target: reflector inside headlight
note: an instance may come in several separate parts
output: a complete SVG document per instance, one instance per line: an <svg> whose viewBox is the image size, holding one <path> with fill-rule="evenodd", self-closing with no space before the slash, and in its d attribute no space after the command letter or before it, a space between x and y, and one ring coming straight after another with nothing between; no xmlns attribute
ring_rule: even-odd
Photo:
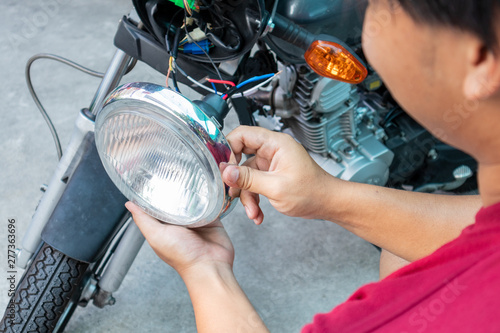
<svg viewBox="0 0 500 333"><path fill-rule="evenodd" d="M231 203L231 199L227 194L228 187L222 181L219 169L219 163L229 161L231 150L221 131L197 106L184 97L164 87L145 83L131 83L123 86L114 91L103 107L96 120L95 132L97 148L108 175L127 198L142 207L147 213L164 222L194 227L208 224L227 211Z"/></svg>

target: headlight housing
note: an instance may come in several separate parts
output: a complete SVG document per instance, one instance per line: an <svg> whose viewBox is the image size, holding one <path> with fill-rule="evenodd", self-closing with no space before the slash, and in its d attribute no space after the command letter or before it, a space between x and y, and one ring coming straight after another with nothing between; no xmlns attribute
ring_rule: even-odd
<svg viewBox="0 0 500 333"><path fill-rule="evenodd" d="M127 198L142 207L146 213L164 222L191 227L199 227L210 223L228 212L232 201L228 194L228 188L222 181L219 166L220 162L228 162L232 153L230 147L218 126L196 105L181 95L167 88L153 84L136 82L123 85L112 93L97 116L95 128L96 145L101 159L108 174L114 183Z"/></svg>

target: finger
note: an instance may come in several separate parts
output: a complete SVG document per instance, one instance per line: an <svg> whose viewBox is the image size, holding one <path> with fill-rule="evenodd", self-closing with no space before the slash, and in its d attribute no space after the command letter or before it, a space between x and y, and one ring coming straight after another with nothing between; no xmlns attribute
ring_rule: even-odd
<svg viewBox="0 0 500 333"><path fill-rule="evenodd" d="M152 217L147 214L137 205L129 201L125 205L128 210L132 213L133 219L136 224L139 228L145 237L148 239L157 234L159 230L166 225L162 224L156 219Z"/></svg>
<svg viewBox="0 0 500 333"><path fill-rule="evenodd" d="M242 165L245 166L255 169L263 171L268 171L270 166L270 161L267 160L262 158L258 158L257 156L253 156L245 161Z"/></svg>
<svg viewBox="0 0 500 333"><path fill-rule="evenodd" d="M258 159L254 156L245 161L242 165L245 166L255 169L267 171L269 168L269 164L268 160ZM232 198L240 197L240 191L242 191L238 188L232 187L229 190L229 196L234 197ZM229 165L234 165L234 164L222 162L219 164L219 168L221 172L222 176L224 172Z"/></svg>
<svg viewBox="0 0 500 333"><path fill-rule="evenodd" d="M263 224L262 223L264 219L264 216L263 211L259 209L259 215L254 219L254 223L257 225Z"/></svg>
<svg viewBox="0 0 500 333"><path fill-rule="evenodd" d="M222 162L219 165L219 169L221 173L221 175L222 175L224 171L229 164L230 163Z"/></svg>
<svg viewBox="0 0 500 333"><path fill-rule="evenodd" d="M260 206L259 205L260 200L259 195L248 191L242 191L240 198L242 204L245 208L246 213L249 219L253 220L257 219L260 214L261 210Z"/></svg>
<svg viewBox="0 0 500 333"><path fill-rule="evenodd" d="M240 191L242 191L238 188L236 188L230 187L229 192L228 190L228 195L233 198L236 198L240 196ZM219 165L220 173L221 171L221 176L223 175L224 171L227 167L227 166L231 164L228 163L222 162Z"/></svg>
<svg viewBox="0 0 500 333"><path fill-rule="evenodd" d="M279 141L280 143L282 133L278 133L259 127L240 126L228 134L227 139L232 149L236 156L241 156L242 153L249 154L258 154L262 157L271 160L279 146Z"/></svg>
<svg viewBox="0 0 500 333"><path fill-rule="evenodd" d="M228 194L231 198L236 198L240 197L241 193L241 189L232 187L230 187Z"/></svg>
<svg viewBox="0 0 500 333"><path fill-rule="evenodd" d="M266 196L269 196L269 193L272 188L272 182L277 180L268 172L258 170L244 166L240 166L228 165L225 169L222 176L223 180L228 186L241 189L246 190Z"/></svg>

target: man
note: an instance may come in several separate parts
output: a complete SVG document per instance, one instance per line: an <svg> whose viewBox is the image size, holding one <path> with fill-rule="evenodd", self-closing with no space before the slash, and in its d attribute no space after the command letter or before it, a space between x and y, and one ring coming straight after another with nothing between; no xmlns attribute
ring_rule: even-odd
<svg viewBox="0 0 500 333"><path fill-rule="evenodd" d="M257 193L265 195L277 210L287 215L323 219L337 223L386 250L385 255L399 257L411 263L379 282L362 287L343 304L327 314L317 315L312 323L304 328L304 332L499 332L500 324L500 198L500 1L493 0L371 0L366 13L363 44L366 56L403 108L438 137L474 156L479 163L480 202L472 197L454 197L411 193L361 184L353 184L330 177L310 159L304 149L288 136L257 129L241 127L230 133L228 139L239 161L242 153L256 155L242 166L223 165L223 179L241 199L249 218L260 224L263 220ZM268 331L236 281L232 272L233 248L220 223L210 227L193 230L159 223L129 203L136 222L157 254L177 271L185 282L193 302L198 330L202 332L234 332L240 329L256 332ZM382 14L387 18L377 31L368 31ZM462 232L463 228L474 222L474 215L482 205L474 223Z"/></svg>

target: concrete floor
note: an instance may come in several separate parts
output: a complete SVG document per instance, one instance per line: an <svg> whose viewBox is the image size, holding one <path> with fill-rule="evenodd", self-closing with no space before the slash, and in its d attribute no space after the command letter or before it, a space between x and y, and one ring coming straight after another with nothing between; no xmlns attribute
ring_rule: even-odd
<svg viewBox="0 0 500 333"><path fill-rule="evenodd" d="M27 1L3 0L0 4L0 22L3 22L0 47L0 78L4 91L1 96L0 144L0 264L2 271L0 278L0 310L7 304L7 218L16 217L16 236L18 245L41 195L39 186L48 181L57 163L56 151L48 129L30 97L24 79L24 65L31 55L42 52L55 53L97 70L104 71L114 51L112 40L119 19L131 9L131 2L124 0L63 0ZM223 221L236 248L235 273L242 286L272 332L294 332L310 321L315 313L328 311L344 300L361 285L377 279L378 253L375 248L332 223L289 218L277 213L264 199L265 223L258 227L246 218L241 204ZM98 309L92 305L77 310L66 331L71 332L195 332L195 324L192 308L184 283L173 270L157 258L149 246L145 244L121 287L115 294L117 303L104 309ZM33 82L59 133L63 146L68 142L76 114L80 108L88 106L99 81L55 62L42 60L32 66ZM123 80L163 83L164 78L146 65L141 64ZM227 123L228 130L237 124L233 114ZM23 272L18 269L17 280Z"/></svg>

